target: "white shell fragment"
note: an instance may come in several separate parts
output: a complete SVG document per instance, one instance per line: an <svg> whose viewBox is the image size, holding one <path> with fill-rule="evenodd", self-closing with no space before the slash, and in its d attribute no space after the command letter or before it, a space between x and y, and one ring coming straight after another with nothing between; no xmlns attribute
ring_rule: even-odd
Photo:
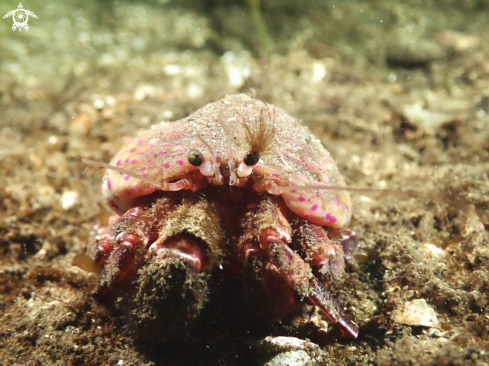
<svg viewBox="0 0 489 366"><path fill-rule="evenodd" d="M67 210L74 206L74 205L78 203L79 197L79 196L78 192L74 191L64 191L61 197L61 203L63 210Z"/></svg>
<svg viewBox="0 0 489 366"><path fill-rule="evenodd" d="M425 299L416 299L410 302L407 302L392 312L392 319L397 322L408 325L413 325L431 327L435 327L439 325L439 322L434 310L428 305Z"/></svg>
<svg viewBox="0 0 489 366"><path fill-rule="evenodd" d="M265 345L271 350L301 350L309 348L313 348L319 350L319 347L314 343L297 338L288 336L279 336L275 337L269 336L262 340L263 345Z"/></svg>
<svg viewBox="0 0 489 366"><path fill-rule="evenodd" d="M450 121L451 117L449 114L426 109L422 105L418 104L411 104L403 106L402 111L408 120L418 126L424 128L436 128L449 121Z"/></svg>
<svg viewBox="0 0 489 366"><path fill-rule="evenodd" d="M290 351L278 354L268 361L264 366L287 366L291 365L302 366L315 365L314 361L305 351L301 350L297 350L293 351Z"/></svg>
<svg viewBox="0 0 489 366"><path fill-rule="evenodd" d="M425 245L424 245L427 252L433 256L442 256L445 252L445 251L434 245L430 243L425 243Z"/></svg>
<svg viewBox="0 0 489 366"><path fill-rule="evenodd" d="M260 353L268 355L269 356L259 360L258 364L266 366L285 366L289 365L300 366L310 366L322 364L325 360L325 354L318 345L312 342L299 339L294 337L282 336L275 337L269 336L255 344Z"/></svg>

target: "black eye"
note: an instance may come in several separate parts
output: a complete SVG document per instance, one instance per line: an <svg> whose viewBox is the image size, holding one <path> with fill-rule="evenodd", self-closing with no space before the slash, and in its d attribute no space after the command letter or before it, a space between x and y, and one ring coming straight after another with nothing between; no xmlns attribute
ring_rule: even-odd
<svg viewBox="0 0 489 366"><path fill-rule="evenodd" d="M190 150L188 153L188 160L190 164L197 167L202 165L203 161L202 155L201 155L199 151L195 150Z"/></svg>
<svg viewBox="0 0 489 366"><path fill-rule="evenodd" d="M250 152L250 153L246 155L243 161L248 166L252 166L256 164L257 164L260 159L260 157L258 153L256 152Z"/></svg>

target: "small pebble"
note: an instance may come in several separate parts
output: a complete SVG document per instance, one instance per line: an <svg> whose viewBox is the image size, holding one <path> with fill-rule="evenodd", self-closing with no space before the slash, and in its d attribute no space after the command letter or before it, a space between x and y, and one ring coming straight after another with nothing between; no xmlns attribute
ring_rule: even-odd
<svg viewBox="0 0 489 366"><path fill-rule="evenodd" d="M102 113L101 112L103 118L107 120L111 119L115 116L116 112L116 109L114 108L107 108L103 110Z"/></svg>
<svg viewBox="0 0 489 366"><path fill-rule="evenodd" d="M78 192L72 191L64 191L61 198L61 203L64 210L68 210L78 202L79 195Z"/></svg>
<svg viewBox="0 0 489 366"><path fill-rule="evenodd" d="M94 126L93 120L86 114L80 114L76 116L70 121L70 132L81 135L85 135L85 136L89 135L92 130Z"/></svg>
<svg viewBox="0 0 489 366"><path fill-rule="evenodd" d="M417 299L405 303L393 311L392 315L392 319L397 322L403 324L420 326L433 327L437 326L439 322L435 312L427 303L425 299Z"/></svg>
<svg viewBox="0 0 489 366"><path fill-rule="evenodd" d="M105 106L105 101L101 99L98 99L94 101L93 106L95 109L100 110L104 108Z"/></svg>

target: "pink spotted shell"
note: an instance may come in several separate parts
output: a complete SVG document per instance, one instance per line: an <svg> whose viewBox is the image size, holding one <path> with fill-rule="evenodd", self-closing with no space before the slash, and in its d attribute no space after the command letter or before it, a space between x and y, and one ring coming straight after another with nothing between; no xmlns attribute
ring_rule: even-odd
<svg viewBox="0 0 489 366"><path fill-rule="evenodd" d="M138 136L120 150L111 161L110 165L126 169L159 182L169 182L183 177L198 169L187 161L187 154L190 149L198 149L208 160L212 159L208 149L196 135L200 135L214 150L222 171L228 170L228 159L226 134L217 120L219 112L223 109L239 114L250 121L256 120L265 107L268 122L274 124L276 130L271 152L262 156L259 162L254 166L252 177L255 189L262 191L264 183L273 182L280 186L310 186L315 185L344 187L345 183L330 155L308 129L300 124L297 119L280 109L242 94L228 96L221 100L207 105L184 119L169 123L162 123ZM347 226L351 217L351 200L348 192L339 190L302 190L298 189L281 194L289 208L298 215L316 224L341 229ZM157 188L145 181L111 170L107 170L102 185L103 193L111 207L120 214L137 204L137 198L154 192ZM234 161L237 167L249 151L243 127L240 123L235 123L230 126L232 133L232 149Z"/></svg>

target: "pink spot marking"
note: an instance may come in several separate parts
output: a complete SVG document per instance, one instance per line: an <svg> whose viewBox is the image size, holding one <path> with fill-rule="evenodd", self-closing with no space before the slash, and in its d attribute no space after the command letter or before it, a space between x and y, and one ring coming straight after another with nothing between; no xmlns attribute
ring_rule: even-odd
<svg viewBox="0 0 489 366"><path fill-rule="evenodd" d="M136 164L137 163L137 159L133 159L131 162L131 164Z"/></svg>
<svg viewBox="0 0 489 366"><path fill-rule="evenodd" d="M316 211L318 209L318 205L317 204L313 204L315 205L311 206L310 210L312 211Z"/></svg>
<svg viewBox="0 0 489 366"><path fill-rule="evenodd" d="M153 159L148 159L147 162L149 163L151 163L155 160Z"/></svg>
<svg viewBox="0 0 489 366"><path fill-rule="evenodd" d="M109 200L109 204L112 209L117 210L119 209L118 205L112 200Z"/></svg>
<svg viewBox="0 0 489 366"><path fill-rule="evenodd" d="M122 178L126 181L128 181L130 177L131 176L126 175Z"/></svg>
<svg viewBox="0 0 489 366"><path fill-rule="evenodd" d="M255 166L256 169L262 169L262 166L257 164Z"/></svg>
<svg viewBox="0 0 489 366"><path fill-rule="evenodd" d="M181 166L182 165L185 163L181 160L178 160L177 159L176 164Z"/></svg>
<svg viewBox="0 0 489 366"><path fill-rule="evenodd" d="M332 223L336 222L337 221L336 217L332 215L329 213L328 212L325 216L327 220L331 222Z"/></svg>
<svg viewBox="0 0 489 366"><path fill-rule="evenodd" d="M290 191L293 193L296 193L298 191L294 189L295 190Z"/></svg>
<svg viewBox="0 0 489 366"><path fill-rule="evenodd" d="M140 152L140 155L145 155L146 153L146 151L142 151L144 152Z"/></svg>
<svg viewBox="0 0 489 366"><path fill-rule="evenodd" d="M116 166L120 166L121 162L121 160L118 160L116 164Z"/></svg>
<svg viewBox="0 0 489 366"><path fill-rule="evenodd" d="M111 190L112 186L111 188L111 183L110 179L107 179L107 185L110 192L112 189Z"/></svg>
<svg viewBox="0 0 489 366"><path fill-rule="evenodd" d="M272 177L278 177L279 175L275 173L274 174L273 172Z"/></svg>
<svg viewBox="0 0 489 366"><path fill-rule="evenodd" d="M299 196L298 199L301 203L302 202L306 200L305 197L301 196Z"/></svg>
<svg viewBox="0 0 489 366"><path fill-rule="evenodd" d="M168 144L163 144L162 147L164 148L168 147Z"/></svg>
<svg viewBox="0 0 489 366"><path fill-rule="evenodd" d="M217 156L216 159L217 162L220 162L221 161L221 157Z"/></svg>
<svg viewBox="0 0 489 366"><path fill-rule="evenodd" d="M128 164L130 159L131 158L127 158L125 161L125 164Z"/></svg>
<svg viewBox="0 0 489 366"><path fill-rule="evenodd" d="M138 143L138 145L143 145L144 144L144 140L142 139L140 139Z"/></svg>
<svg viewBox="0 0 489 366"><path fill-rule="evenodd" d="M345 205L345 209L346 208L349 213L350 211L350 207L347 205Z"/></svg>
<svg viewBox="0 0 489 366"><path fill-rule="evenodd" d="M149 174L146 173L141 176L148 177L149 177Z"/></svg>
<svg viewBox="0 0 489 366"><path fill-rule="evenodd" d="M124 190L124 191L127 196L131 197L132 195L132 193L127 189Z"/></svg>
<svg viewBox="0 0 489 366"><path fill-rule="evenodd" d="M132 148L131 150L130 148L130 153L132 153L136 152L136 148Z"/></svg>
<svg viewBox="0 0 489 366"><path fill-rule="evenodd" d="M340 205L340 201L341 200L337 199L336 204L339 208Z"/></svg>
<svg viewBox="0 0 489 366"><path fill-rule="evenodd" d="M166 151L162 152L164 151L161 152L157 155L164 155L168 153Z"/></svg>
<svg viewBox="0 0 489 366"><path fill-rule="evenodd" d="M185 154L183 153L180 153L176 155L180 156L183 156Z"/></svg>
<svg viewBox="0 0 489 366"><path fill-rule="evenodd" d="M315 196L318 198L319 198L322 196L318 193L317 192Z"/></svg>
<svg viewBox="0 0 489 366"><path fill-rule="evenodd" d="M153 149L155 146L156 145L150 145L149 150Z"/></svg>
<svg viewBox="0 0 489 366"><path fill-rule="evenodd" d="M312 199L307 199L308 202L312 201L310 200Z"/></svg>
<svg viewBox="0 0 489 366"><path fill-rule="evenodd" d="M170 167L169 163L166 163L162 165L163 168L168 169Z"/></svg>
<svg viewBox="0 0 489 366"><path fill-rule="evenodd" d="M120 200L120 199L117 193L113 193L113 196L116 198L114 199Z"/></svg>
<svg viewBox="0 0 489 366"><path fill-rule="evenodd" d="M146 171L146 167L142 167L138 170L145 171Z"/></svg>

